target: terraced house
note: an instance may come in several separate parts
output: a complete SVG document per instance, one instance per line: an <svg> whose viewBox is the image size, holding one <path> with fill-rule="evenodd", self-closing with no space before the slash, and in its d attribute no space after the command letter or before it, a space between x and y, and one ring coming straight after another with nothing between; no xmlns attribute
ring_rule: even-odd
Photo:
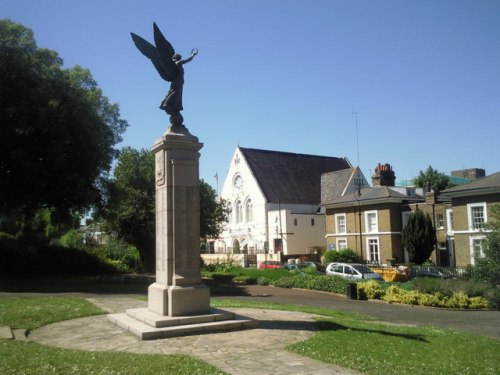
<svg viewBox="0 0 500 375"><path fill-rule="evenodd" d="M431 258L437 265L463 267L474 263L475 259L483 255L482 240L485 236L483 225L488 221L488 209L492 204L500 203L500 172L474 181L445 190L440 193L420 188L394 187L395 175L389 164L378 165L372 177L372 187L359 187L355 192L343 192L340 186L333 187L326 181L334 179L340 181L341 171L322 176L322 205L325 209L326 221L326 236L327 250L337 250L348 247L357 252L366 263L377 263L408 262L408 257L401 245L401 232L410 215L417 209L429 214L435 227L437 241Z"/></svg>
<svg viewBox="0 0 500 375"><path fill-rule="evenodd" d="M469 183L451 188L443 191L442 194L450 198L451 202L451 206L446 211L446 233L450 252L454 258L457 266L464 266L470 264L474 264L476 259L483 256L483 246L482 241L485 237L484 224L488 222L489 218L489 210L492 204L500 204L500 171L493 174Z"/></svg>

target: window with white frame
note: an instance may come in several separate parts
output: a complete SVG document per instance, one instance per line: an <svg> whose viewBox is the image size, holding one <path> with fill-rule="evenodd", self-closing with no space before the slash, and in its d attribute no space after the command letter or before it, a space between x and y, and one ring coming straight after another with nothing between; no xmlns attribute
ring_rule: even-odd
<svg viewBox="0 0 500 375"><path fill-rule="evenodd" d="M347 244L347 239L343 238L339 238L338 240L337 238L337 249L339 250L346 249L348 247Z"/></svg>
<svg viewBox="0 0 500 375"><path fill-rule="evenodd" d="M405 211L403 212L402 213L402 227L405 227L409 219L409 218L412 214L412 212L410 211Z"/></svg>
<svg viewBox="0 0 500 375"><path fill-rule="evenodd" d="M335 215L336 229L336 233L341 234L343 234L347 233L346 220L346 214L342 213L344 214L337 214Z"/></svg>
<svg viewBox="0 0 500 375"><path fill-rule="evenodd" d="M446 209L446 215L448 232L452 232L454 230L453 215L453 210L451 209Z"/></svg>
<svg viewBox="0 0 500 375"><path fill-rule="evenodd" d="M377 238L369 238L367 239L368 245L368 260L373 263L378 263L380 262L380 258L379 239Z"/></svg>
<svg viewBox="0 0 500 375"><path fill-rule="evenodd" d="M378 232L378 218L377 211L368 211L366 212L365 213L365 220L366 232L370 233L374 233Z"/></svg>
<svg viewBox="0 0 500 375"><path fill-rule="evenodd" d="M437 219L436 217L437 224L437 228L441 229L444 228L444 221L443 214L437 214Z"/></svg>
<svg viewBox="0 0 500 375"><path fill-rule="evenodd" d="M487 220L486 207L486 203L479 203L475 204L467 204L468 218L469 230L480 230L486 222Z"/></svg>
<svg viewBox="0 0 500 375"><path fill-rule="evenodd" d="M470 237L470 246L471 264L473 265L475 264L477 259L484 257L484 241L485 237L483 236L477 237Z"/></svg>

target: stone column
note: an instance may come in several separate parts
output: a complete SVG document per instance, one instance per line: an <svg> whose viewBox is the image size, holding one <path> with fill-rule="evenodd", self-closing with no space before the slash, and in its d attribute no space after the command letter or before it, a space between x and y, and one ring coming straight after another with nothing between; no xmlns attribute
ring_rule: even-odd
<svg viewBox="0 0 500 375"><path fill-rule="evenodd" d="M200 314L209 312L210 293L208 288L201 283L200 262L200 242L199 171L199 151L204 144L198 142L198 138L189 134L180 134L172 132L168 132L155 142L152 149L155 155L156 185L156 282L148 288L148 309L157 314L170 317Z"/></svg>

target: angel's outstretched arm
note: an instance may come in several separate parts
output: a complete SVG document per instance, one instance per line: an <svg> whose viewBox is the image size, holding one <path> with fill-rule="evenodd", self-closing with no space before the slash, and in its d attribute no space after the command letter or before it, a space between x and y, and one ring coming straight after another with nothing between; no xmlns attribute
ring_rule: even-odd
<svg viewBox="0 0 500 375"><path fill-rule="evenodd" d="M189 62L193 60L194 57L198 54L198 50L196 48L191 51L191 56L188 58L184 60L181 60L177 63L181 65L182 65Z"/></svg>

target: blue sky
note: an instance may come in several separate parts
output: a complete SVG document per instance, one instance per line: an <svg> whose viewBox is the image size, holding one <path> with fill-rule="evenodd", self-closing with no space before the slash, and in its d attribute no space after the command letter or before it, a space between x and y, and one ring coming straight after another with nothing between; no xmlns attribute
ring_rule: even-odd
<svg viewBox="0 0 500 375"><path fill-rule="evenodd" d="M462 168L484 168L488 174L500 171L500 0L494 0L229 0L135 1L121 0L0 0L0 17L11 19L33 29L38 46L58 51L67 68L77 64L89 69L107 97L120 105L121 114L129 123L122 146L149 148L168 126L168 117L158 107L169 86L156 72L150 62L136 50L129 36L132 31L152 42L152 22L156 22L178 53L186 57L195 46L200 54L185 67L184 116L186 127L205 144L201 151L200 176L215 187L214 175L218 172L220 189L236 146L349 158L353 165L358 165L355 119L351 113L358 112L359 164L368 178L377 163L392 163L398 180L413 177L429 165L445 173Z"/></svg>

